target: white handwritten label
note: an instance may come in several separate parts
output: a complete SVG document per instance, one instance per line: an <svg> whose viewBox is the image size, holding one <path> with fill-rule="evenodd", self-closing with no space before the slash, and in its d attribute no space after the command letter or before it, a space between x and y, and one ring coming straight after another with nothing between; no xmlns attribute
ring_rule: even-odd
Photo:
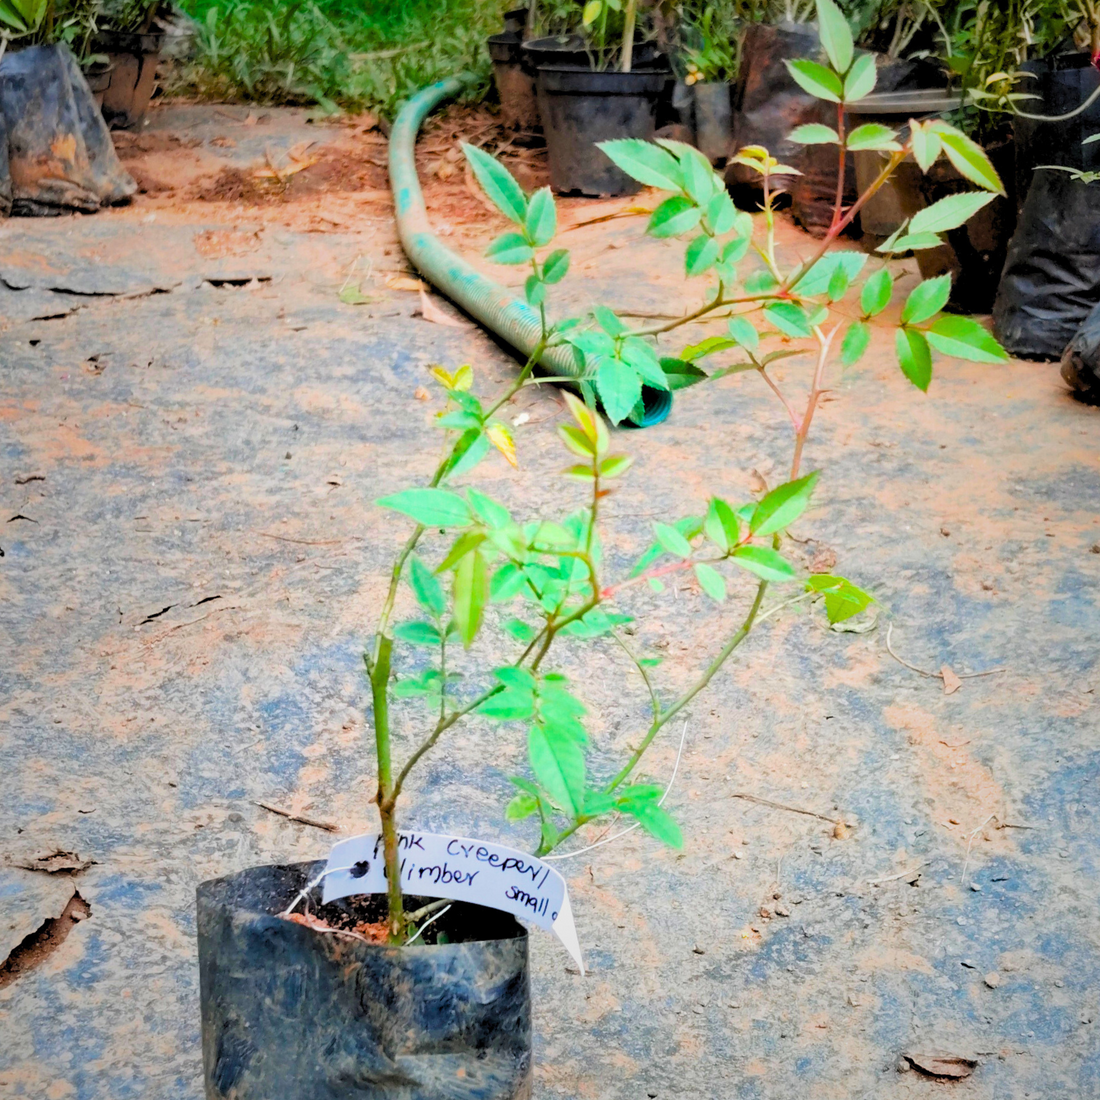
<svg viewBox="0 0 1100 1100"><path fill-rule="evenodd" d="M545 930L554 932L584 972L584 967L564 877L545 862L520 851L492 843L444 835L403 832L399 834L401 888L411 894L465 901L508 912ZM387 887L382 840L380 834L365 834L339 842L332 848L324 874L323 904L350 895L384 893Z"/></svg>

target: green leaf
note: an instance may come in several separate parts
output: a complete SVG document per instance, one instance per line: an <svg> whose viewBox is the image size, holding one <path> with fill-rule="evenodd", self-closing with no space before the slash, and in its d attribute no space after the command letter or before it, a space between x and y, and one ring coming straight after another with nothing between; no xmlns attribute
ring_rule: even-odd
<svg viewBox="0 0 1100 1100"><path fill-rule="evenodd" d="M682 350L680 358L685 361L691 363L714 353L739 346L738 342L730 337L711 336L706 338L696 345L689 345Z"/></svg>
<svg viewBox="0 0 1100 1100"><path fill-rule="evenodd" d="M834 129L823 124L812 123L799 126L788 135L788 140L800 144L807 145L830 144L839 144L840 140L838 132Z"/></svg>
<svg viewBox="0 0 1100 1100"><path fill-rule="evenodd" d="M897 254L909 251L920 251L939 247L944 243L937 235L930 233L922 233L920 234L906 234L892 238L879 247L876 251L884 253Z"/></svg>
<svg viewBox="0 0 1100 1100"><path fill-rule="evenodd" d="M654 530L658 543L667 551L675 556L686 559L691 557L693 551L690 544L681 532L674 527L663 523L654 523Z"/></svg>
<svg viewBox="0 0 1100 1100"><path fill-rule="evenodd" d="M731 559L738 565L766 581L781 583L795 579L795 572L792 566L777 552L769 548L748 545L739 547L733 551Z"/></svg>
<svg viewBox="0 0 1100 1100"><path fill-rule="evenodd" d="M704 592L714 600L720 603L725 601L727 594L726 583L721 574L710 565L701 562L694 565L694 572L699 583Z"/></svg>
<svg viewBox="0 0 1100 1100"><path fill-rule="evenodd" d="M670 191L678 191L682 189L683 177L679 165L673 156L658 145L638 139L622 139L599 143L598 147L621 169L634 179L643 184Z"/></svg>
<svg viewBox="0 0 1100 1100"><path fill-rule="evenodd" d="M709 161L699 150L681 143L676 143L679 154L679 161L684 181L684 190L701 207L705 207L720 190L724 190L722 183L716 176Z"/></svg>
<svg viewBox="0 0 1100 1100"><path fill-rule="evenodd" d="M659 788L647 785L636 785L622 789L616 804L621 811L635 818L644 830L656 839L669 846L678 849L683 847L683 839L681 830L673 818L658 803L663 793Z"/></svg>
<svg viewBox="0 0 1100 1100"><path fill-rule="evenodd" d="M586 27L594 23L601 13L603 9L603 5L602 0L588 0L583 9L582 14L582 24Z"/></svg>
<svg viewBox="0 0 1100 1100"><path fill-rule="evenodd" d="M974 362L995 364L1004 363L1009 359L1009 355L986 329L979 322L967 317L944 315L937 319L926 334L929 343L938 351L949 356Z"/></svg>
<svg viewBox="0 0 1100 1100"><path fill-rule="evenodd" d="M618 424L628 416L641 396L641 381L638 374L632 367L613 357L605 357L600 360L595 377L596 388L605 411L613 424Z"/></svg>
<svg viewBox="0 0 1100 1100"><path fill-rule="evenodd" d="M965 224L978 212L994 200L996 196L988 192L979 191L962 193L949 196L920 211L912 218L909 229L909 233L939 233L956 228Z"/></svg>
<svg viewBox="0 0 1100 1100"><path fill-rule="evenodd" d="M622 343L620 350L620 357L638 372L644 382L655 388L666 390L670 388L656 352L651 344L639 337L627 337Z"/></svg>
<svg viewBox="0 0 1100 1100"><path fill-rule="evenodd" d="M630 575L635 578L640 575L665 551L660 543L654 543L645 552L634 567ZM703 521L697 517L685 517L674 524L675 529L688 540L697 537L703 530Z"/></svg>
<svg viewBox="0 0 1100 1100"><path fill-rule="evenodd" d="M545 187L534 193L529 202L525 224L527 236L536 247L542 247L550 243L557 231L557 214L553 195L549 187Z"/></svg>
<svg viewBox="0 0 1100 1100"><path fill-rule="evenodd" d="M467 555L474 551L484 543L487 537L484 531L468 531L458 537L436 570L437 574L451 570Z"/></svg>
<svg viewBox="0 0 1100 1100"><path fill-rule="evenodd" d="M647 234L657 238L670 238L691 232L697 227L702 217L702 209L688 198L679 195L675 195L663 201L654 211L647 226Z"/></svg>
<svg viewBox="0 0 1100 1100"><path fill-rule="evenodd" d="M499 528L511 522L511 513L502 505L474 489L470 487L467 491L468 500L474 511L485 523L492 527Z"/></svg>
<svg viewBox="0 0 1100 1100"><path fill-rule="evenodd" d="M537 275L530 275L525 282L525 297L528 304L534 306L538 306L545 302L546 296L546 290L544 282Z"/></svg>
<svg viewBox="0 0 1100 1100"><path fill-rule="evenodd" d="M714 235L724 235L732 230L736 221L737 211L728 192L724 190L713 197L707 206L705 214L706 224Z"/></svg>
<svg viewBox="0 0 1100 1100"><path fill-rule="evenodd" d="M511 600L522 591L526 583L526 578L521 566L515 562L508 561L493 573L490 584L490 599L494 602L505 602Z"/></svg>
<svg viewBox="0 0 1100 1100"><path fill-rule="evenodd" d="M767 306L764 310L764 316L771 324L781 332L794 338L803 338L808 337L813 333L805 311L802 307L792 302L778 302Z"/></svg>
<svg viewBox="0 0 1100 1100"><path fill-rule="evenodd" d="M538 799L534 796L525 792L520 792L509 802L505 810L505 820L515 822L527 819L538 811L539 806Z"/></svg>
<svg viewBox="0 0 1100 1100"><path fill-rule="evenodd" d="M453 601L455 623L464 646L468 649L476 636L481 625L483 610L488 598L488 570L485 558L478 550L462 556L455 569Z"/></svg>
<svg viewBox="0 0 1100 1100"><path fill-rule="evenodd" d="M568 272L570 263L570 255L568 250L560 249L550 253L543 264L542 275L543 280L547 285L552 285L561 281Z"/></svg>
<svg viewBox="0 0 1100 1100"><path fill-rule="evenodd" d="M477 713L495 721L527 721L535 715L535 702L532 688L522 689L509 688L492 696L477 708Z"/></svg>
<svg viewBox="0 0 1100 1100"><path fill-rule="evenodd" d="M703 274L714 266L718 258L719 250L719 242L713 237L703 234L693 239L688 245L685 255L685 262L686 274L690 277Z"/></svg>
<svg viewBox="0 0 1100 1100"><path fill-rule="evenodd" d="M455 447L451 466L447 473L447 477L456 477L473 469L483 460L490 448L489 440L481 429L471 429L462 435Z"/></svg>
<svg viewBox="0 0 1100 1100"><path fill-rule="evenodd" d="M442 586L435 574L425 566L418 556L413 555L410 560L410 583L417 601L426 610L437 616L441 616L445 610L445 598Z"/></svg>
<svg viewBox="0 0 1100 1100"><path fill-rule="evenodd" d="M601 478L609 480L623 476L632 465L634 461L633 457L624 454L610 455L600 463L599 470Z"/></svg>
<svg viewBox="0 0 1100 1100"><path fill-rule="evenodd" d="M744 279L744 289L746 294L754 295L765 294L777 287L778 283L773 273L765 268L752 273Z"/></svg>
<svg viewBox="0 0 1100 1100"><path fill-rule="evenodd" d="M807 476L780 486L765 496L757 505L750 523L750 530L753 535L765 536L784 529L800 517L807 507L819 476L817 471Z"/></svg>
<svg viewBox="0 0 1100 1100"><path fill-rule="evenodd" d="M858 127L848 137L848 150L852 152L865 151L898 151L902 148L897 139L898 135L895 131L884 125L875 123L868 123Z"/></svg>
<svg viewBox="0 0 1100 1100"><path fill-rule="evenodd" d="M525 225L528 206L523 190L509 172L501 163L485 152L467 143L463 143L462 148L469 164L482 188L492 203L508 218L521 227Z"/></svg>
<svg viewBox="0 0 1100 1100"><path fill-rule="evenodd" d="M759 347L760 341L759 333L753 325L746 317L740 316L730 317L728 324L728 330L735 343L753 354Z"/></svg>
<svg viewBox="0 0 1100 1100"><path fill-rule="evenodd" d="M1006 193L1002 182L985 151L975 142L960 131L942 122L934 122L932 126L940 138L946 155L956 169L967 179L986 190L1002 195Z"/></svg>
<svg viewBox="0 0 1100 1100"><path fill-rule="evenodd" d="M844 81L843 92L843 99L846 104L855 103L865 98L873 92L877 82L877 71L874 55L870 53L862 53L855 60Z"/></svg>
<svg viewBox="0 0 1100 1100"><path fill-rule="evenodd" d="M856 365L863 357L870 345L871 339L871 331L869 326L862 321L851 324L845 335L841 349L841 359L844 366L850 367Z"/></svg>
<svg viewBox="0 0 1100 1100"><path fill-rule="evenodd" d="M740 524L734 511L727 502L716 497L711 499L704 522L704 532L707 538L724 553L729 552L740 541Z"/></svg>
<svg viewBox="0 0 1100 1100"><path fill-rule="evenodd" d="M795 82L813 97L840 104L843 97L843 87L840 77L829 69L815 62L807 60L794 60L785 62Z"/></svg>
<svg viewBox="0 0 1100 1100"><path fill-rule="evenodd" d="M691 362L681 359L669 357L665 357L660 360L660 365L666 376L670 389L675 390L687 388L707 378L706 372Z"/></svg>
<svg viewBox="0 0 1100 1100"><path fill-rule="evenodd" d="M377 505L405 514L425 527L458 527L471 525L472 519L469 507L462 497L452 492L436 488L413 488L376 500Z"/></svg>
<svg viewBox="0 0 1100 1100"><path fill-rule="evenodd" d="M502 628L510 635L522 644L529 644L537 635L535 628L517 618L512 618L502 624Z"/></svg>
<svg viewBox="0 0 1100 1100"><path fill-rule="evenodd" d="M558 432L568 450L578 457L589 459L595 456L595 445L582 430L571 425L563 425L558 427Z"/></svg>
<svg viewBox="0 0 1100 1100"><path fill-rule="evenodd" d="M893 276L888 268L884 267L868 278L861 293L861 306L865 317L873 317L884 311L892 299L894 284Z"/></svg>
<svg viewBox="0 0 1100 1100"><path fill-rule="evenodd" d="M932 376L932 360L928 341L922 333L911 329L901 328L896 333L896 346L899 363L902 371L909 380L923 392L927 392Z"/></svg>
<svg viewBox="0 0 1100 1100"><path fill-rule="evenodd" d="M601 791L588 790L585 795L584 811L585 817L593 817L612 812L616 809L616 798Z"/></svg>
<svg viewBox="0 0 1100 1100"><path fill-rule="evenodd" d="M824 593L826 612L830 623L834 624L851 618L865 610L871 603L875 602L873 597L844 578L823 574L810 577L807 583L807 591Z"/></svg>
<svg viewBox="0 0 1100 1100"><path fill-rule="evenodd" d="M409 644L427 646L438 646L443 638L436 626L426 622L405 622L395 626L393 632L394 638Z"/></svg>
<svg viewBox="0 0 1100 1100"><path fill-rule="evenodd" d="M864 252L846 251L834 251L826 254L804 275L794 287L794 291L801 296L810 297L826 293L838 269L843 270L849 282L854 281L861 273L869 257Z"/></svg>
<svg viewBox="0 0 1100 1100"><path fill-rule="evenodd" d="M576 740L556 728L536 723L530 727L528 742L529 759L536 778L552 799L573 819L583 811L585 786L585 766L583 749Z"/></svg>
<svg viewBox="0 0 1100 1100"><path fill-rule="evenodd" d="M941 311L947 303L951 292L952 278L949 273L921 282L909 295L902 312L902 324L919 324L930 319Z"/></svg>
<svg viewBox="0 0 1100 1100"><path fill-rule="evenodd" d="M911 131L911 146L913 155L923 172L927 173L931 167L939 157L942 151L942 143L939 136L933 131L921 124L915 124Z"/></svg>
<svg viewBox="0 0 1100 1100"><path fill-rule="evenodd" d="M628 331L627 326L609 309L602 305L596 305L593 309L593 314L597 322L606 333L613 337L618 337Z"/></svg>
<svg viewBox="0 0 1100 1100"><path fill-rule="evenodd" d="M529 262L533 255L533 250L522 234L511 232L503 235L492 242L486 251L485 256L493 261L502 265L517 265Z"/></svg>
<svg viewBox="0 0 1100 1100"><path fill-rule="evenodd" d="M817 0L817 8L819 32L822 45L834 69L845 74L852 65L854 49L853 37L847 19L833 0Z"/></svg>

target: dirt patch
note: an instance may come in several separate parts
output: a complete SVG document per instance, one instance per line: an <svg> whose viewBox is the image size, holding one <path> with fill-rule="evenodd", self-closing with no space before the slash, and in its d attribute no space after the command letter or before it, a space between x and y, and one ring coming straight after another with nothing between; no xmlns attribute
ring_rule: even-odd
<svg viewBox="0 0 1100 1100"><path fill-rule="evenodd" d="M250 233L235 229L207 230L195 234L194 241L196 250L205 258L219 258L251 252L259 248L262 242L261 234L257 232Z"/></svg>
<svg viewBox="0 0 1100 1100"><path fill-rule="evenodd" d="M173 132L159 132L131 133L124 131L116 131L111 134L118 157L124 161L136 159L148 154L170 152L182 149L193 149L203 144L198 138L187 138Z"/></svg>
<svg viewBox="0 0 1100 1100"><path fill-rule="evenodd" d="M302 913L294 913L283 918L289 921L312 929L318 932L351 935L373 944L385 944L389 936L386 921L367 922L363 921L352 924L345 928L334 926L322 918Z"/></svg>
<svg viewBox="0 0 1100 1100"><path fill-rule="evenodd" d="M0 989L4 988L42 964L61 947L75 924L91 917L91 906L75 891L59 917L46 919L37 930L26 937L0 965Z"/></svg>

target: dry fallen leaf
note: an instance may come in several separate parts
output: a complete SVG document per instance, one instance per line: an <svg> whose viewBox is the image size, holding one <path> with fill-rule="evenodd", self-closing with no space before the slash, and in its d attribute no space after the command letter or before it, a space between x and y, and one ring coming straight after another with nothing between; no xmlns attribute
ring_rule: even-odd
<svg viewBox="0 0 1100 1100"><path fill-rule="evenodd" d="M942 665L940 672L944 686L944 694L949 695L954 693L960 689L962 685L962 681L953 671L948 665Z"/></svg>
<svg viewBox="0 0 1100 1100"><path fill-rule="evenodd" d="M917 1053L902 1056L915 1068L932 1076L959 1079L969 1076L977 1064L975 1059L947 1054Z"/></svg>
<svg viewBox="0 0 1100 1100"><path fill-rule="evenodd" d="M359 305L368 304L377 300L375 297L363 294L359 286L355 285L349 285L340 290L339 299L342 303L350 305Z"/></svg>
<svg viewBox="0 0 1100 1100"><path fill-rule="evenodd" d="M420 292L420 300L421 304L420 313L424 320L440 325L461 328L466 328L466 323L448 314L435 305L421 285Z"/></svg>
<svg viewBox="0 0 1100 1100"><path fill-rule="evenodd" d="M69 873L79 873L94 865L96 860L81 859L77 853L63 850L57 850L50 854L39 856L25 862L14 864L19 868L27 870L44 872L48 874Z"/></svg>
<svg viewBox="0 0 1100 1100"><path fill-rule="evenodd" d="M393 274L392 273L385 276L384 282L387 287L391 289L404 291L419 292L424 289L424 285L420 280L408 276Z"/></svg>
<svg viewBox="0 0 1100 1100"><path fill-rule="evenodd" d="M755 468L750 471L749 480L749 487L751 492L759 494L767 492L767 482Z"/></svg>

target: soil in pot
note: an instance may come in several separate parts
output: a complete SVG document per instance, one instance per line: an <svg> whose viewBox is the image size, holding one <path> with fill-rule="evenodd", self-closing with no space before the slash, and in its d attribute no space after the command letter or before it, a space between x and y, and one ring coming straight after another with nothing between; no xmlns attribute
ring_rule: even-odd
<svg viewBox="0 0 1100 1100"><path fill-rule="evenodd" d="M528 1100L531 1087L531 1023L527 933L510 915L475 905L457 904L425 930L429 942L398 948L368 942L355 928L369 929L384 917L384 897L349 898L309 910L334 930L325 932L281 916L297 895L325 866L322 862L259 867L201 884L197 897L204 1072L207 1100L347 1100L352 1096L380 1100ZM406 898L410 908L431 899Z"/></svg>
<svg viewBox="0 0 1100 1100"><path fill-rule="evenodd" d="M134 129L143 121L155 88L155 79L163 37L159 34L122 34L106 33L97 40L97 52L106 54L111 70L110 81L103 94L102 107L104 117L111 129Z"/></svg>
<svg viewBox="0 0 1100 1100"><path fill-rule="evenodd" d="M507 128L522 133L536 133L540 128L537 99L535 71L528 56L523 52L519 34L512 32L490 36L488 42L489 52L493 64L494 78L501 104L501 121Z"/></svg>
<svg viewBox="0 0 1100 1100"><path fill-rule="evenodd" d="M658 102L670 77L666 72L596 72L577 66L542 66L538 73L538 103L548 150L551 185L559 193L606 197L635 194L642 186L626 175L597 146L600 142L624 138L652 139L655 132Z"/></svg>

